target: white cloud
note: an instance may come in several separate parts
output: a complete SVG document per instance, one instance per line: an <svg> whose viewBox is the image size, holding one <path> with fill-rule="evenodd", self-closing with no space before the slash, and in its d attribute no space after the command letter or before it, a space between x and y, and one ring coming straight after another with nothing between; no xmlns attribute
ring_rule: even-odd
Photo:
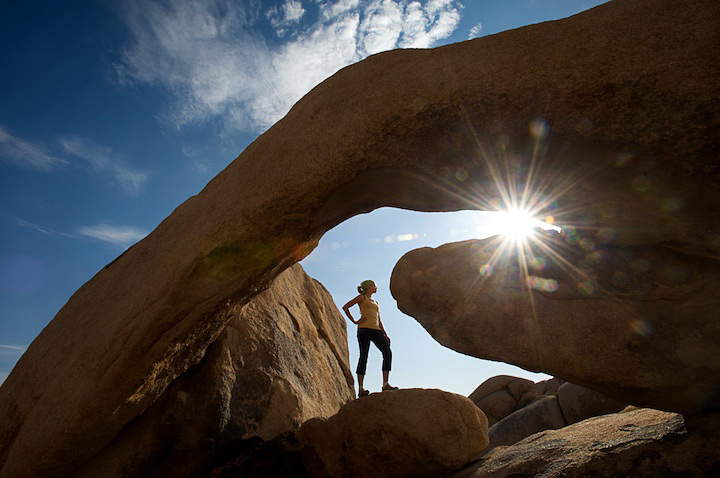
<svg viewBox="0 0 720 478"><path fill-rule="evenodd" d="M127 248L145 237L149 233L147 231L130 226L116 226L106 223L96 225L80 227L77 231L80 235L92 238L113 244L123 248Z"/></svg>
<svg viewBox="0 0 720 478"><path fill-rule="evenodd" d="M288 42L278 51L272 55L270 68L274 77L268 78L270 90L260 91L258 95L252 99L244 110L248 114L251 122L261 127L268 127L281 118L291 108L294 103L316 85L338 70L359 59L355 37L359 22L359 14L347 14L342 18L314 30L311 35L299 37L296 41ZM243 127L242 122L236 127Z"/></svg>
<svg viewBox="0 0 720 478"><path fill-rule="evenodd" d="M258 14L258 3L244 4L227 0L209 0L186 2L126 0L125 18L132 35L131 44L124 50L122 61L117 67L121 82L158 85L167 89L175 99L167 114L169 120L178 127L218 118L229 129L251 129L257 132L270 126L287 113L293 104L317 84L340 69L371 54L399 47L425 48L452 34L459 22L462 5L456 0L429 0L421 1L395 0L340 0L333 2L314 0L287 0ZM259 23L264 16L273 27L285 29L282 45L272 45L259 35ZM316 23L304 26L300 21L311 7L319 10Z"/></svg>
<svg viewBox="0 0 720 478"><path fill-rule="evenodd" d="M64 153L78 157L87 161L95 172L108 175L115 179L127 193L134 194L140 191L148 180L148 173L134 169L118 157L110 148L101 146L89 140L73 137L57 139ZM47 172L69 164L68 160L52 154L45 145L24 140L12 135L7 129L0 125L0 160L12 165Z"/></svg>
<svg viewBox="0 0 720 478"><path fill-rule="evenodd" d="M298 22L305 12L300 1L287 0L283 7L285 12L285 22Z"/></svg>
<svg viewBox="0 0 720 478"><path fill-rule="evenodd" d="M58 141L67 153L87 161L91 167L96 173L110 176L119 183L123 190L129 194L135 194L141 191L148 179L149 175L147 172L136 170L130 166L108 147L102 146L89 140L76 137L65 137Z"/></svg>
<svg viewBox="0 0 720 478"><path fill-rule="evenodd" d="M360 27L362 43L360 46L362 54L365 56L392 49L396 47L403 28L403 7L397 2L389 0L378 0L373 2L365 9L364 18Z"/></svg>
<svg viewBox="0 0 720 478"><path fill-rule="evenodd" d="M323 21L332 21L332 19L336 18L353 10L358 8L361 0L337 0L334 2L330 2L323 0L315 0L319 5L320 10Z"/></svg>
<svg viewBox="0 0 720 478"><path fill-rule="evenodd" d="M34 230L42 234L52 236L59 236L72 238L76 238L76 236L58 231L27 221L17 218L13 218L14 222L19 226L29 228Z"/></svg>
<svg viewBox="0 0 720 478"><path fill-rule="evenodd" d="M436 42L449 36L455 29L460 20L460 9L452 6L454 2L450 0L433 0L424 5L417 1L409 4L406 11L403 33L399 46L403 48L429 48Z"/></svg>
<svg viewBox="0 0 720 478"><path fill-rule="evenodd" d="M67 161L52 154L48 150L44 145L27 141L12 135L7 129L0 125L0 160L12 165L47 172L67 164Z"/></svg>
<svg viewBox="0 0 720 478"><path fill-rule="evenodd" d="M84 239L88 238L103 241L118 246L122 248L126 248L144 238L150 232L143 229L131 226L116 226L107 222L103 222L95 225L83 226L76 229L75 234L71 234L51 229L31 222L16 218L11 218L13 222L19 226L29 228L44 235L59 236L75 239ZM22 346L0 345L0 354L8 351Z"/></svg>
<svg viewBox="0 0 720 478"><path fill-rule="evenodd" d="M482 30L482 25L480 22L471 28L468 36L468 40L472 39L477 38L480 33Z"/></svg>
<svg viewBox="0 0 720 478"><path fill-rule="evenodd" d="M27 347L23 346L15 345L0 345L0 354L7 356L7 355L14 356L18 357L23 354Z"/></svg>
<svg viewBox="0 0 720 478"><path fill-rule="evenodd" d="M284 36L293 24L297 24L305 13L305 11L300 0L287 0L281 7L272 7L266 12L266 16L275 30L277 35L280 37Z"/></svg>

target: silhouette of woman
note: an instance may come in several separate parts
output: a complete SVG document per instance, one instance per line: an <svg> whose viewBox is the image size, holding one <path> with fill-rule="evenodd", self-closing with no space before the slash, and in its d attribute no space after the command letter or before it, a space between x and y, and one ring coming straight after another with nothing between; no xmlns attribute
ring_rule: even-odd
<svg viewBox="0 0 720 478"><path fill-rule="evenodd" d="M370 392L363 387L369 350L371 341L380 350L383 356L382 368L383 378L382 391L398 389L389 384L389 373L391 369L392 355L390 347L390 339L386 333L380 318L378 303L371 296L377 292L377 287L373 280L365 280L357 287L359 295L345 304L343 309L351 322L358 325L357 335L360 352L359 362L356 370L359 388L358 397L367 396ZM355 304L359 305L361 316L357 321L353 319L349 309Z"/></svg>

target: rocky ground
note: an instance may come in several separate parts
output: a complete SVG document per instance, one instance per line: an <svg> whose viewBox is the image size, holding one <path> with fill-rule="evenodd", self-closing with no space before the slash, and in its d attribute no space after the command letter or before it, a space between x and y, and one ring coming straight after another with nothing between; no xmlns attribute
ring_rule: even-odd
<svg viewBox="0 0 720 478"><path fill-rule="evenodd" d="M717 476L720 472L720 458L717 453L720 419L720 414L712 412L685 419L678 414L648 409L629 409L623 412L592 418L560 429L537 433L512 446L496 448L481 459L455 474L452 478L485 478L530 476L543 477L673 477L704 477Z"/></svg>

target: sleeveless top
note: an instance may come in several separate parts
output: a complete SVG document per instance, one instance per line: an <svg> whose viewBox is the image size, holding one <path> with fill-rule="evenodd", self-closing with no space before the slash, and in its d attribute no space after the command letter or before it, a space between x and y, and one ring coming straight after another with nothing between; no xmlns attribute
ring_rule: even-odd
<svg viewBox="0 0 720 478"><path fill-rule="evenodd" d="M379 309L377 302L366 297L359 305L361 313L361 316L367 319L358 326L358 328L366 328L378 330L382 330L380 326Z"/></svg>

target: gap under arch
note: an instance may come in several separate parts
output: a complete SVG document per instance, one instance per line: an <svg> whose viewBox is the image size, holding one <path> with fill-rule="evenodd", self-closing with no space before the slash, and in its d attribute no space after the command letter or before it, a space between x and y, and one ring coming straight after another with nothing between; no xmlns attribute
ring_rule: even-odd
<svg viewBox="0 0 720 478"><path fill-rule="evenodd" d="M383 207L366 214L359 214L343 222L326 233L315 250L300 263L309 275L323 284L330 292L339 308L357 294L356 287L362 280L373 279L378 285L378 292L375 296L380 303L383 322L392 340L393 354L393 369L390 382L402 388L437 388L467 396L486 379L498 375L510 375L529 379L536 382L551 378L548 374L531 372L509 364L480 359L464 355L441 345L414 319L398 310L389 289L390 276L393 268L402 255L411 250L422 247L437 247L445 243L484 238L497 234L502 226L500 213L484 211L422 212ZM379 391L381 386L381 354L371 347L365 386L372 391ZM354 325L347 321L351 367L354 371L358 358L358 349Z"/></svg>

